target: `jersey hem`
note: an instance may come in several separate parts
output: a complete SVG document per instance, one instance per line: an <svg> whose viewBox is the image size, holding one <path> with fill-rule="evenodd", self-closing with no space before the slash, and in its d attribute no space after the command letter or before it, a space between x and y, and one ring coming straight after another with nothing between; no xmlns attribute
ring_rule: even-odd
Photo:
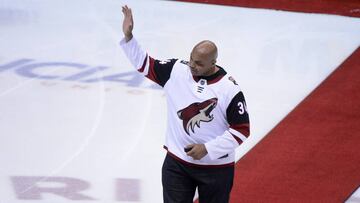
<svg viewBox="0 0 360 203"><path fill-rule="evenodd" d="M164 144L163 148L167 151L167 154L176 160L180 162L185 165L192 167L203 168L218 168L231 167L235 165L235 162L231 162L226 164L214 165L203 165L191 163L184 160L180 158L174 154L170 152L166 146Z"/></svg>

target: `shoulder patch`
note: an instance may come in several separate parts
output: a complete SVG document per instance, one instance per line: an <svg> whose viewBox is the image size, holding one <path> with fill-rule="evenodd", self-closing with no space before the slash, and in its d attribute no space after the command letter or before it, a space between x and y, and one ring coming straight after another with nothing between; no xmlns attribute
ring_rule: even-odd
<svg viewBox="0 0 360 203"><path fill-rule="evenodd" d="M228 79L232 82L235 84L233 85L238 85L235 79L231 76L230 75Z"/></svg>
<svg viewBox="0 0 360 203"><path fill-rule="evenodd" d="M172 61L169 59L165 59L167 60L160 60L159 63L164 65Z"/></svg>
<svg viewBox="0 0 360 203"><path fill-rule="evenodd" d="M180 63L187 65L189 65L189 62L187 61L181 60Z"/></svg>

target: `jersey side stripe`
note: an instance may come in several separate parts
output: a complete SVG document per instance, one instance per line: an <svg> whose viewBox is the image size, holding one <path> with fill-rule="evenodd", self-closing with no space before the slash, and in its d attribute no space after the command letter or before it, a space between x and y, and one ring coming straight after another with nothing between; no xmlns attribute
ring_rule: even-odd
<svg viewBox="0 0 360 203"><path fill-rule="evenodd" d="M149 64L148 68L147 72L148 71L146 75L145 76L151 80L157 83L158 84L160 84L160 81L157 79L156 74L154 68L155 59L153 59L153 58L149 56Z"/></svg>
<svg viewBox="0 0 360 203"><path fill-rule="evenodd" d="M243 141L238 137L230 133L233 137L238 143L239 145L243 143Z"/></svg>
<svg viewBox="0 0 360 203"><path fill-rule="evenodd" d="M142 66L140 69L137 70L141 73L143 73L145 69L145 66L147 65L148 57L148 56L147 53Z"/></svg>
<svg viewBox="0 0 360 203"><path fill-rule="evenodd" d="M247 138L246 136L245 136L241 133L231 128L229 128L229 132L233 135L234 135L242 140L243 143Z"/></svg>
<svg viewBox="0 0 360 203"><path fill-rule="evenodd" d="M150 66L151 61L149 60L152 58L147 55L146 63L145 68L143 74L145 76L148 74Z"/></svg>
<svg viewBox="0 0 360 203"><path fill-rule="evenodd" d="M250 133L250 130L249 123L246 123L242 124L234 124L229 126L229 128L230 128L238 132L239 132L246 137L249 137Z"/></svg>

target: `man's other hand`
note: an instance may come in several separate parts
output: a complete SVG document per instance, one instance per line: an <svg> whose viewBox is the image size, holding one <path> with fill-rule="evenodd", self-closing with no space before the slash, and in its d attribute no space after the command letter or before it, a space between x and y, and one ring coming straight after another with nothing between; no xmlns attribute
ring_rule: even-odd
<svg viewBox="0 0 360 203"><path fill-rule="evenodd" d="M187 148L191 148L191 150L187 152L187 155L192 157L195 160L199 160L203 158L208 153L204 144L192 144L185 147Z"/></svg>

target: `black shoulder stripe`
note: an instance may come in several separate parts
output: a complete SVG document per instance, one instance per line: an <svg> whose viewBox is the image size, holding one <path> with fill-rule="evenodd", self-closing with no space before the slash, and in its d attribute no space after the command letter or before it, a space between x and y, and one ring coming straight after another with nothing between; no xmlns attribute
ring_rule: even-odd
<svg viewBox="0 0 360 203"><path fill-rule="evenodd" d="M235 95L226 110L227 120L230 125L230 126L235 125L244 124L249 123L249 117L248 115L246 103L243 93L240 91Z"/></svg>
<svg viewBox="0 0 360 203"><path fill-rule="evenodd" d="M169 59L167 60L155 60L154 63L154 69L156 80L159 82L157 83L163 87L164 87L166 83L169 79L174 65L176 63L177 59Z"/></svg>

